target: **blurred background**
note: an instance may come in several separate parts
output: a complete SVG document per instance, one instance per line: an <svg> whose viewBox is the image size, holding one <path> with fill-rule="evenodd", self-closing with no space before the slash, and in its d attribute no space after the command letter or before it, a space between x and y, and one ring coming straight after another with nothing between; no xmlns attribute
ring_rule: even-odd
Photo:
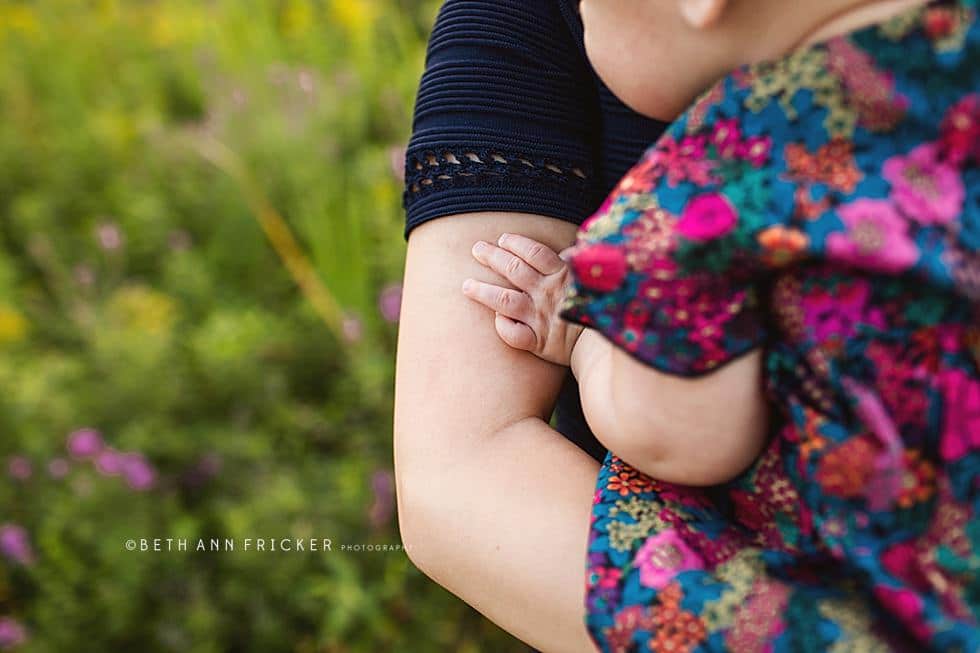
<svg viewBox="0 0 980 653"><path fill-rule="evenodd" d="M428 31L438 8L437 0L0 0L0 609L0 651L299 651L516 651L525 649L422 576L399 551L336 551L339 543L398 545L390 454L393 365L403 253L400 169ZM332 539L332 553L127 551L128 538L186 539L288 537Z"/></svg>

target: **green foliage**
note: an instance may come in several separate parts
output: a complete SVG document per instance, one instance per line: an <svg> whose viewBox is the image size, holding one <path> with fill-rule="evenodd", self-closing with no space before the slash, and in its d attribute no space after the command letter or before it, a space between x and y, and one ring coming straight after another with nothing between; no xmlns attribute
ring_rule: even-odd
<svg viewBox="0 0 980 653"><path fill-rule="evenodd" d="M403 249L399 183L392 171L392 148L404 142L435 0L47 0L34 2L0 1L0 458L9 468L0 483L0 619L13 619L27 630L17 651L297 651L509 651L523 648L415 571L402 552L339 551L340 544L398 544L390 474L391 397L395 327L379 312L378 293L399 278ZM245 538L330 538L332 552L277 553L240 550ZM95 460L67 452L69 433L96 428L108 448ZM190 551L127 551L126 541L144 538L187 539ZM197 538L232 538L237 551L194 552ZM15 532L27 534L27 558L18 563ZM0 639L18 639L5 621ZM120 475L111 466L127 460Z"/></svg>

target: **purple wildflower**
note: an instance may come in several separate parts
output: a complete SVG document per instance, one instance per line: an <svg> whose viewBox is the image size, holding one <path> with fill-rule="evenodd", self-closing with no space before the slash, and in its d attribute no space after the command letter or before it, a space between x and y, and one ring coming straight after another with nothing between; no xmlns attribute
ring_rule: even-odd
<svg viewBox="0 0 980 653"><path fill-rule="evenodd" d="M378 306L382 316L388 323L395 323L399 321L402 296L402 286L399 284L392 284L384 288L381 292L378 299Z"/></svg>
<svg viewBox="0 0 980 653"><path fill-rule="evenodd" d="M344 317L342 324L342 333L345 340L349 343L356 343L363 337L363 324L357 317L352 315Z"/></svg>
<svg viewBox="0 0 980 653"><path fill-rule="evenodd" d="M118 226L112 223L103 223L96 228L96 236L99 244L105 251L112 251L120 249L123 244L123 236L121 231Z"/></svg>
<svg viewBox="0 0 980 653"><path fill-rule="evenodd" d="M104 444L101 436L98 431L90 428L83 428L72 432L68 437L67 449L72 456L76 458L89 458L97 456L104 448Z"/></svg>
<svg viewBox="0 0 980 653"><path fill-rule="evenodd" d="M92 286L95 282L95 273L91 266L84 264L77 264L73 270L73 275L75 280L78 285L86 287Z"/></svg>
<svg viewBox="0 0 980 653"><path fill-rule="evenodd" d="M382 527L388 523L394 514L394 481L392 473L387 470L379 470L373 473L371 480L371 485L374 496L374 500L369 510L369 518L373 527L377 529Z"/></svg>
<svg viewBox="0 0 980 653"><path fill-rule="evenodd" d="M127 453L120 456L121 464L121 471L131 489L142 491L152 488L156 480L156 471L142 455L138 453Z"/></svg>
<svg viewBox="0 0 980 653"><path fill-rule="evenodd" d="M110 476L122 474L123 468L123 462L124 454L112 448L108 447L99 452L95 459L96 468L101 474Z"/></svg>
<svg viewBox="0 0 980 653"><path fill-rule="evenodd" d="M25 629L18 621L13 618L8 616L0 617L0 650L8 650L16 647L26 642L27 638L27 634Z"/></svg>
<svg viewBox="0 0 980 653"><path fill-rule="evenodd" d="M5 556L11 560L25 566L34 562L34 554L27 531L20 525L10 523L6 523L0 526L0 552Z"/></svg>
<svg viewBox="0 0 980 653"><path fill-rule="evenodd" d="M30 460L24 456L20 455L13 455L8 460L8 473L10 477L16 480L23 481L28 479L32 476L33 470Z"/></svg>
<svg viewBox="0 0 980 653"><path fill-rule="evenodd" d="M182 482L189 487L200 487L220 472L223 462L219 454L212 452L204 455L191 467L182 475Z"/></svg>
<svg viewBox="0 0 980 653"><path fill-rule="evenodd" d="M57 457L49 461L48 466L48 472L51 477L57 479L63 478L70 472L70 463L65 458Z"/></svg>

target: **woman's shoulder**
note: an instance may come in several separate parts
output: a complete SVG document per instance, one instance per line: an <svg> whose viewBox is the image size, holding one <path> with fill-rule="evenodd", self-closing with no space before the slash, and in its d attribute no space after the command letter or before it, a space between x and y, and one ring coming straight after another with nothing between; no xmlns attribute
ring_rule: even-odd
<svg viewBox="0 0 980 653"><path fill-rule="evenodd" d="M406 235L416 225L433 218L472 212L497 211L532 213L579 223L594 210L612 184L659 134L661 126L617 105L596 78L585 56L581 26L574 0L446 0L433 29L415 108L412 137L407 150L404 205L407 211Z"/></svg>

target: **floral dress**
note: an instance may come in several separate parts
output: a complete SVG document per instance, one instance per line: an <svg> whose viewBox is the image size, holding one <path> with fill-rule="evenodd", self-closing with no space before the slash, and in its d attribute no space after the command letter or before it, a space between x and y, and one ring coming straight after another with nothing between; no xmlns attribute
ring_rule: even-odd
<svg viewBox="0 0 980 653"><path fill-rule="evenodd" d="M658 482L609 454L597 480L588 552L587 623L602 651L980 651L980 100L980 37L976 0L930 3L883 23L795 52L780 60L738 69L709 91L653 146L582 229L571 263L576 278L562 311L566 318L596 329L635 358L665 372L688 376L703 375L761 346L774 422L768 446L750 469L726 485L698 489Z"/></svg>

